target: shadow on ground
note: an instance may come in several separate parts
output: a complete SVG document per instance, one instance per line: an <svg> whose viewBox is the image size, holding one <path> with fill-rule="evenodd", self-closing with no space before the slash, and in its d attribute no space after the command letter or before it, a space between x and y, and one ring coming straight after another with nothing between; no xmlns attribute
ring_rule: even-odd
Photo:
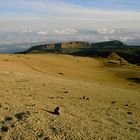
<svg viewBox="0 0 140 140"><path fill-rule="evenodd" d="M42 110L49 113L55 115L59 115L57 114L53 111L46 110L44 109L40 109Z"/></svg>
<svg viewBox="0 0 140 140"><path fill-rule="evenodd" d="M140 78L128 78L126 79L132 82L139 83L140 85Z"/></svg>

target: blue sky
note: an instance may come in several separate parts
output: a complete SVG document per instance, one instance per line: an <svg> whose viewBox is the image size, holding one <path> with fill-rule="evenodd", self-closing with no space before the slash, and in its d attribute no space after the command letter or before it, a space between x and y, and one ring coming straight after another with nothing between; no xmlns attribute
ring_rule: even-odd
<svg viewBox="0 0 140 140"><path fill-rule="evenodd" d="M114 9L129 10L140 10L140 1L138 0L75 0L77 1L73 0L65 0L64 2L70 3L78 5L80 5L92 8L97 8L110 9Z"/></svg>
<svg viewBox="0 0 140 140"><path fill-rule="evenodd" d="M35 30L42 30L48 28L48 29L69 28L102 28L139 28L140 22L140 0L0 0L0 31L6 31Z"/></svg>

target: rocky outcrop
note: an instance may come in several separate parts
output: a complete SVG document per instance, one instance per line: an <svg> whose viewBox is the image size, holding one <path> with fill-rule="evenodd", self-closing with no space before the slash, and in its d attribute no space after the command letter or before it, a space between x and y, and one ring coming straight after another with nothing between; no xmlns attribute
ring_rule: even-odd
<svg viewBox="0 0 140 140"><path fill-rule="evenodd" d="M103 42L95 43L91 43L78 41L68 42L56 43L33 46L29 49L25 51L16 53L18 54L37 53L57 53L74 55L79 56L98 57L104 58L108 58L108 62L112 63L116 63L123 64L130 63L140 65L140 46L131 46L123 43L123 42L116 40L112 41Z"/></svg>
<svg viewBox="0 0 140 140"><path fill-rule="evenodd" d="M69 42L57 43L52 44L54 43L50 44L46 44L34 46L27 50L29 52L35 51L33 52L37 51L41 51L54 50L59 50L68 48L72 49L73 48L84 48L89 47L89 43L88 42L84 42L77 41L73 42Z"/></svg>
<svg viewBox="0 0 140 140"><path fill-rule="evenodd" d="M122 65L123 64L127 64L128 62L123 58L116 53L115 52L111 52L113 53L110 53L108 57L108 61L109 63L113 63Z"/></svg>
<svg viewBox="0 0 140 140"><path fill-rule="evenodd" d="M66 48L68 50L72 49L71 50L83 49L94 48L98 47L103 48L107 48L114 47L112 48L116 47L114 48L118 47L116 48L120 47L124 47L125 45L121 42L117 40L113 40L115 41L111 41L96 43L91 43L79 41L63 42L59 43L55 43L45 44L33 46L27 50L23 52L20 53L35 53L42 52L40 53L45 52L49 52L62 51L63 53L64 49L66 52Z"/></svg>

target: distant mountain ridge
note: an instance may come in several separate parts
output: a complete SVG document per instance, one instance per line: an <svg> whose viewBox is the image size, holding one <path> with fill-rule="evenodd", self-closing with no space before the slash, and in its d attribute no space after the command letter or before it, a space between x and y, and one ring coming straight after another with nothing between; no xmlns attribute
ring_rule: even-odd
<svg viewBox="0 0 140 140"><path fill-rule="evenodd" d="M89 43L88 42L75 41L71 42L67 42L57 43L46 44L33 46L24 52L26 53L27 51L27 53L44 51L45 52L50 50L61 51L63 49L71 49L76 48L74 49L79 48L84 48L89 47Z"/></svg>
<svg viewBox="0 0 140 140"><path fill-rule="evenodd" d="M59 43L52 43L39 45L33 46L24 52L25 53L37 52L42 51L40 52L45 51L43 52L51 50L60 51L63 49L72 49L76 48L74 49L82 48L97 47L124 47L128 45L126 45L120 41L116 40L112 41L102 42L97 43L93 43L78 41L65 42Z"/></svg>
<svg viewBox="0 0 140 140"><path fill-rule="evenodd" d="M111 46L118 47L122 47L126 46L123 42L116 40L112 40L114 41L109 41L96 43L92 43L91 46L104 47L109 46L107 47Z"/></svg>
<svg viewBox="0 0 140 140"><path fill-rule="evenodd" d="M109 54L113 52L117 54L124 59L130 63L136 64L140 65L140 46L133 46L127 45L122 42L117 40L113 40L113 41L102 42L96 43L92 43L79 41L75 41L58 43L45 44L41 45L33 46L25 51L19 53L25 54L32 53L55 53L68 54L80 56L97 57L107 58L109 55Z"/></svg>

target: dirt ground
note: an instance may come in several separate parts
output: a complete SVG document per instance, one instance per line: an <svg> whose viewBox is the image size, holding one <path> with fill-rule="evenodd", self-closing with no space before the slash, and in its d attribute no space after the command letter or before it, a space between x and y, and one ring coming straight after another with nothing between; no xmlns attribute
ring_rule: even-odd
<svg viewBox="0 0 140 140"><path fill-rule="evenodd" d="M0 139L5 140L140 140L140 67L132 65L126 65L122 66L115 64L108 64L106 60L83 57L77 57L65 55L51 54L31 54L29 55L8 54L4 55L0 55ZM57 107L59 107L59 115L53 111Z"/></svg>

